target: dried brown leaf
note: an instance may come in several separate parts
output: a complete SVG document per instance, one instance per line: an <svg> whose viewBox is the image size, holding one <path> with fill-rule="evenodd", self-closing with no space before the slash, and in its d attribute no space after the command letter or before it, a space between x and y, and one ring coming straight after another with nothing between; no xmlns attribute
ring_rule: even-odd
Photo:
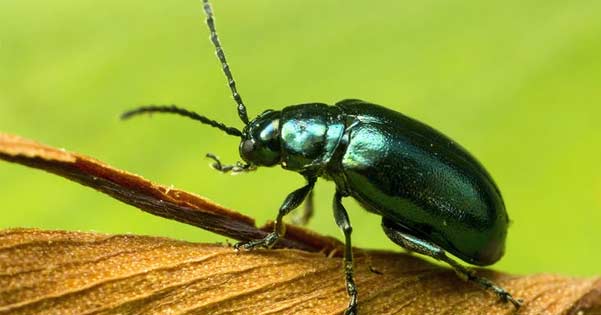
<svg viewBox="0 0 601 315"><path fill-rule="evenodd" d="M339 258L328 258L321 254L287 249L237 253L228 246L190 243L155 237L21 229L0 231L0 314L287 314L340 314L346 306L347 300ZM360 314L513 314L513 306L499 302L495 296L472 285L461 282L453 272L408 255L383 252L357 252L356 277L360 292ZM519 277L490 272L481 272L527 301L518 314L598 314L601 309L601 279L583 279L545 274ZM369 272L369 264L378 269L382 274Z"/></svg>
<svg viewBox="0 0 601 315"><path fill-rule="evenodd" d="M257 229L253 218L226 208L198 195L150 182L142 177L110 166L93 158L44 145L17 136L0 133L0 158L9 161L48 171L90 187L152 214L195 226L241 241L262 238L272 229L269 224ZM340 242L333 238L322 236L309 230L294 226L289 226L285 238L278 243L278 247L294 248L309 251L317 251L332 252L341 247Z"/></svg>
<svg viewBox="0 0 601 315"><path fill-rule="evenodd" d="M20 229L0 231L0 314L340 314L347 302L340 261L315 252L335 253L341 247L338 241L292 225L280 245L305 251L287 249L236 253L230 248L219 245L195 244L162 238L150 237ZM46 146L11 135L0 134L0 158L51 172L91 187L150 213L194 225L239 240L245 240L263 237L270 226L256 228L253 219L218 205L200 196L152 183L138 176L111 167L94 159ZM372 251L356 251L356 278L360 291L360 314L514 314L513 306L499 302L497 298L470 283L461 282L452 270L434 265L409 255ZM526 303L518 314L581 315L601 314L601 278L576 278L544 274L519 277L480 269L479 273L500 284ZM369 266L374 267L383 274L371 273Z"/></svg>

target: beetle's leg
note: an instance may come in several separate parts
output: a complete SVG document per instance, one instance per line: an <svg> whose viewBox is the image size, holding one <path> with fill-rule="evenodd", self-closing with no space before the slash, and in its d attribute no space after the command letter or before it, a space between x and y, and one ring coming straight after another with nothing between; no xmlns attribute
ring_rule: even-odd
<svg viewBox="0 0 601 315"><path fill-rule="evenodd" d="M217 156L211 153L206 153L206 157L211 159L214 161L211 165L212 168L218 171L223 173L227 173L231 171L234 174L245 172L254 171L256 168L249 164L244 164L240 162L236 162L235 164L231 165L223 165L220 160Z"/></svg>
<svg viewBox="0 0 601 315"><path fill-rule="evenodd" d="M522 300L514 298L511 294L501 287L489 280L485 278L477 276L473 271L468 269L447 256L444 250L440 247L428 241L419 238L405 232L404 229L390 220L382 218L382 227L386 235L395 243L406 249L425 255L432 257L438 260L443 261L452 266L460 277L466 280L472 281L484 288L492 291L504 302L511 302L517 309L521 308Z"/></svg>
<svg viewBox="0 0 601 315"><path fill-rule="evenodd" d="M282 218L291 211L299 206L313 188L316 181L316 177L308 177L306 185L294 191L288 195L278 211L278 214L274 224L274 231L268 234L265 238L246 242L241 242L234 245L234 249L238 250L241 247L245 249L252 249L256 247L262 247L269 248L273 247L280 237L284 236L285 230L285 226Z"/></svg>
<svg viewBox="0 0 601 315"><path fill-rule="evenodd" d="M354 280L353 261L353 257L351 239L352 228L350 222L347 212L341 202L343 196L338 190L335 195L333 204L334 216L337 226L343 231L345 238L344 265L344 269L347 293L349 297L349 304L344 313L346 315L357 315L357 288Z"/></svg>
<svg viewBox="0 0 601 315"><path fill-rule="evenodd" d="M300 214L296 215L292 220L293 225L294 224L301 225L306 225L312 217L314 212L313 194L313 190L311 190L307 196L304 201L303 210Z"/></svg>

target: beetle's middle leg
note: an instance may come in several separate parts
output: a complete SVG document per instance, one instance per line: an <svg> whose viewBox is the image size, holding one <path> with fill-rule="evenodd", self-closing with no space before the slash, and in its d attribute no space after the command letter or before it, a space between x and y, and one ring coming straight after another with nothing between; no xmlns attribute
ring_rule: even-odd
<svg viewBox="0 0 601 315"><path fill-rule="evenodd" d="M337 226L343 231L345 238L344 263L344 269L347 293L350 299L348 306L344 313L346 315L357 315L357 288L354 280L353 259L351 240L352 227L346 210L341 202L343 196L338 190L335 195L333 204L334 216Z"/></svg>
<svg viewBox="0 0 601 315"><path fill-rule="evenodd" d="M245 249L252 249L258 247L270 248L274 246L280 237L284 236L285 230L285 226L282 218L291 211L299 206L313 188L316 181L316 177L307 177L307 184L289 194L281 206L274 224L274 231L268 234L265 238L246 242L241 242L234 245L234 249L238 250L241 246Z"/></svg>
<svg viewBox="0 0 601 315"><path fill-rule="evenodd" d="M485 289L493 291L503 302L511 302L518 310L523 302L514 298L511 294L501 287L489 280L485 278L477 276L473 271L468 269L447 256L445 252L442 248L435 244L405 232L405 229L388 219L382 218L382 227L386 235L395 243L406 249L425 255L432 257L438 260L446 262L453 267L458 275L466 280L475 282Z"/></svg>

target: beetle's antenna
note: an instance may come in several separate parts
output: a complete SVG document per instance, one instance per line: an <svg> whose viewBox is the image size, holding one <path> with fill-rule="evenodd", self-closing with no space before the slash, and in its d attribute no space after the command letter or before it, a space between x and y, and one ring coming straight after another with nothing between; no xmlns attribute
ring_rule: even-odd
<svg viewBox="0 0 601 315"><path fill-rule="evenodd" d="M241 97L238 93L236 88L236 84L234 80L229 66L226 60L225 54L220 42L216 31L212 8L208 0L203 0L204 8L206 15L206 24L208 25L210 32L210 38L216 50L216 54L221 63L223 71L228 81L228 84L232 93L232 95L237 105L238 114L240 118L244 123L244 124L248 125L249 121L246 109Z"/></svg>
<svg viewBox="0 0 601 315"><path fill-rule="evenodd" d="M185 109L180 108L174 105L164 105L160 106L154 105L147 106L143 106L126 112L121 115L121 119L128 119L134 116L143 114L156 113L169 113L184 116L219 129L225 132L226 134L239 137L242 137L242 133L239 129L232 127L227 126L224 124L193 112Z"/></svg>

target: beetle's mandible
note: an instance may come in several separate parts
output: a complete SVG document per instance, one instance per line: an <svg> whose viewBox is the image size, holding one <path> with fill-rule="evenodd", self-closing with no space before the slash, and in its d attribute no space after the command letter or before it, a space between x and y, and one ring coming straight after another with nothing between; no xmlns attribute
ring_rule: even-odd
<svg viewBox="0 0 601 315"><path fill-rule="evenodd" d="M212 9L207 0L203 0L210 37L222 66L237 107L238 115L245 125L242 130L228 126L199 114L174 106L145 106L123 113L124 119L143 113L170 113L188 117L241 138L239 152L243 162L225 166L212 154L206 155L214 160L213 167L220 171L237 173L250 171L262 166L280 165L285 169L300 173L307 181L306 185L289 194L278 211L274 231L263 239L236 244L235 248L252 249L258 247L271 248L285 232L283 217L304 202L307 206L299 222L306 223L312 212L312 190L318 177L333 181L336 187L333 205L335 221L345 236L344 269L349 304L345 314L357 314L357 289L354 281L351 236L352 229L348 214L341 202L344 197L354 197L366 210L382 217L381 225L386 235L395 243L407 249L448 263L463 277L495 293L503 302L510 302L518 309L522 303L501 287L486 279L480 277L447 256L446 251L472 265L484 266L496 263L503 254L509 219L499 190L491 177L479 162L464 149L449 138L423 123L381 106L358 100L343 100L332 106L320 103L311 103L289 106L279 110L268 110L249 121L245 106L239 94L215 29Z"/></svg>

